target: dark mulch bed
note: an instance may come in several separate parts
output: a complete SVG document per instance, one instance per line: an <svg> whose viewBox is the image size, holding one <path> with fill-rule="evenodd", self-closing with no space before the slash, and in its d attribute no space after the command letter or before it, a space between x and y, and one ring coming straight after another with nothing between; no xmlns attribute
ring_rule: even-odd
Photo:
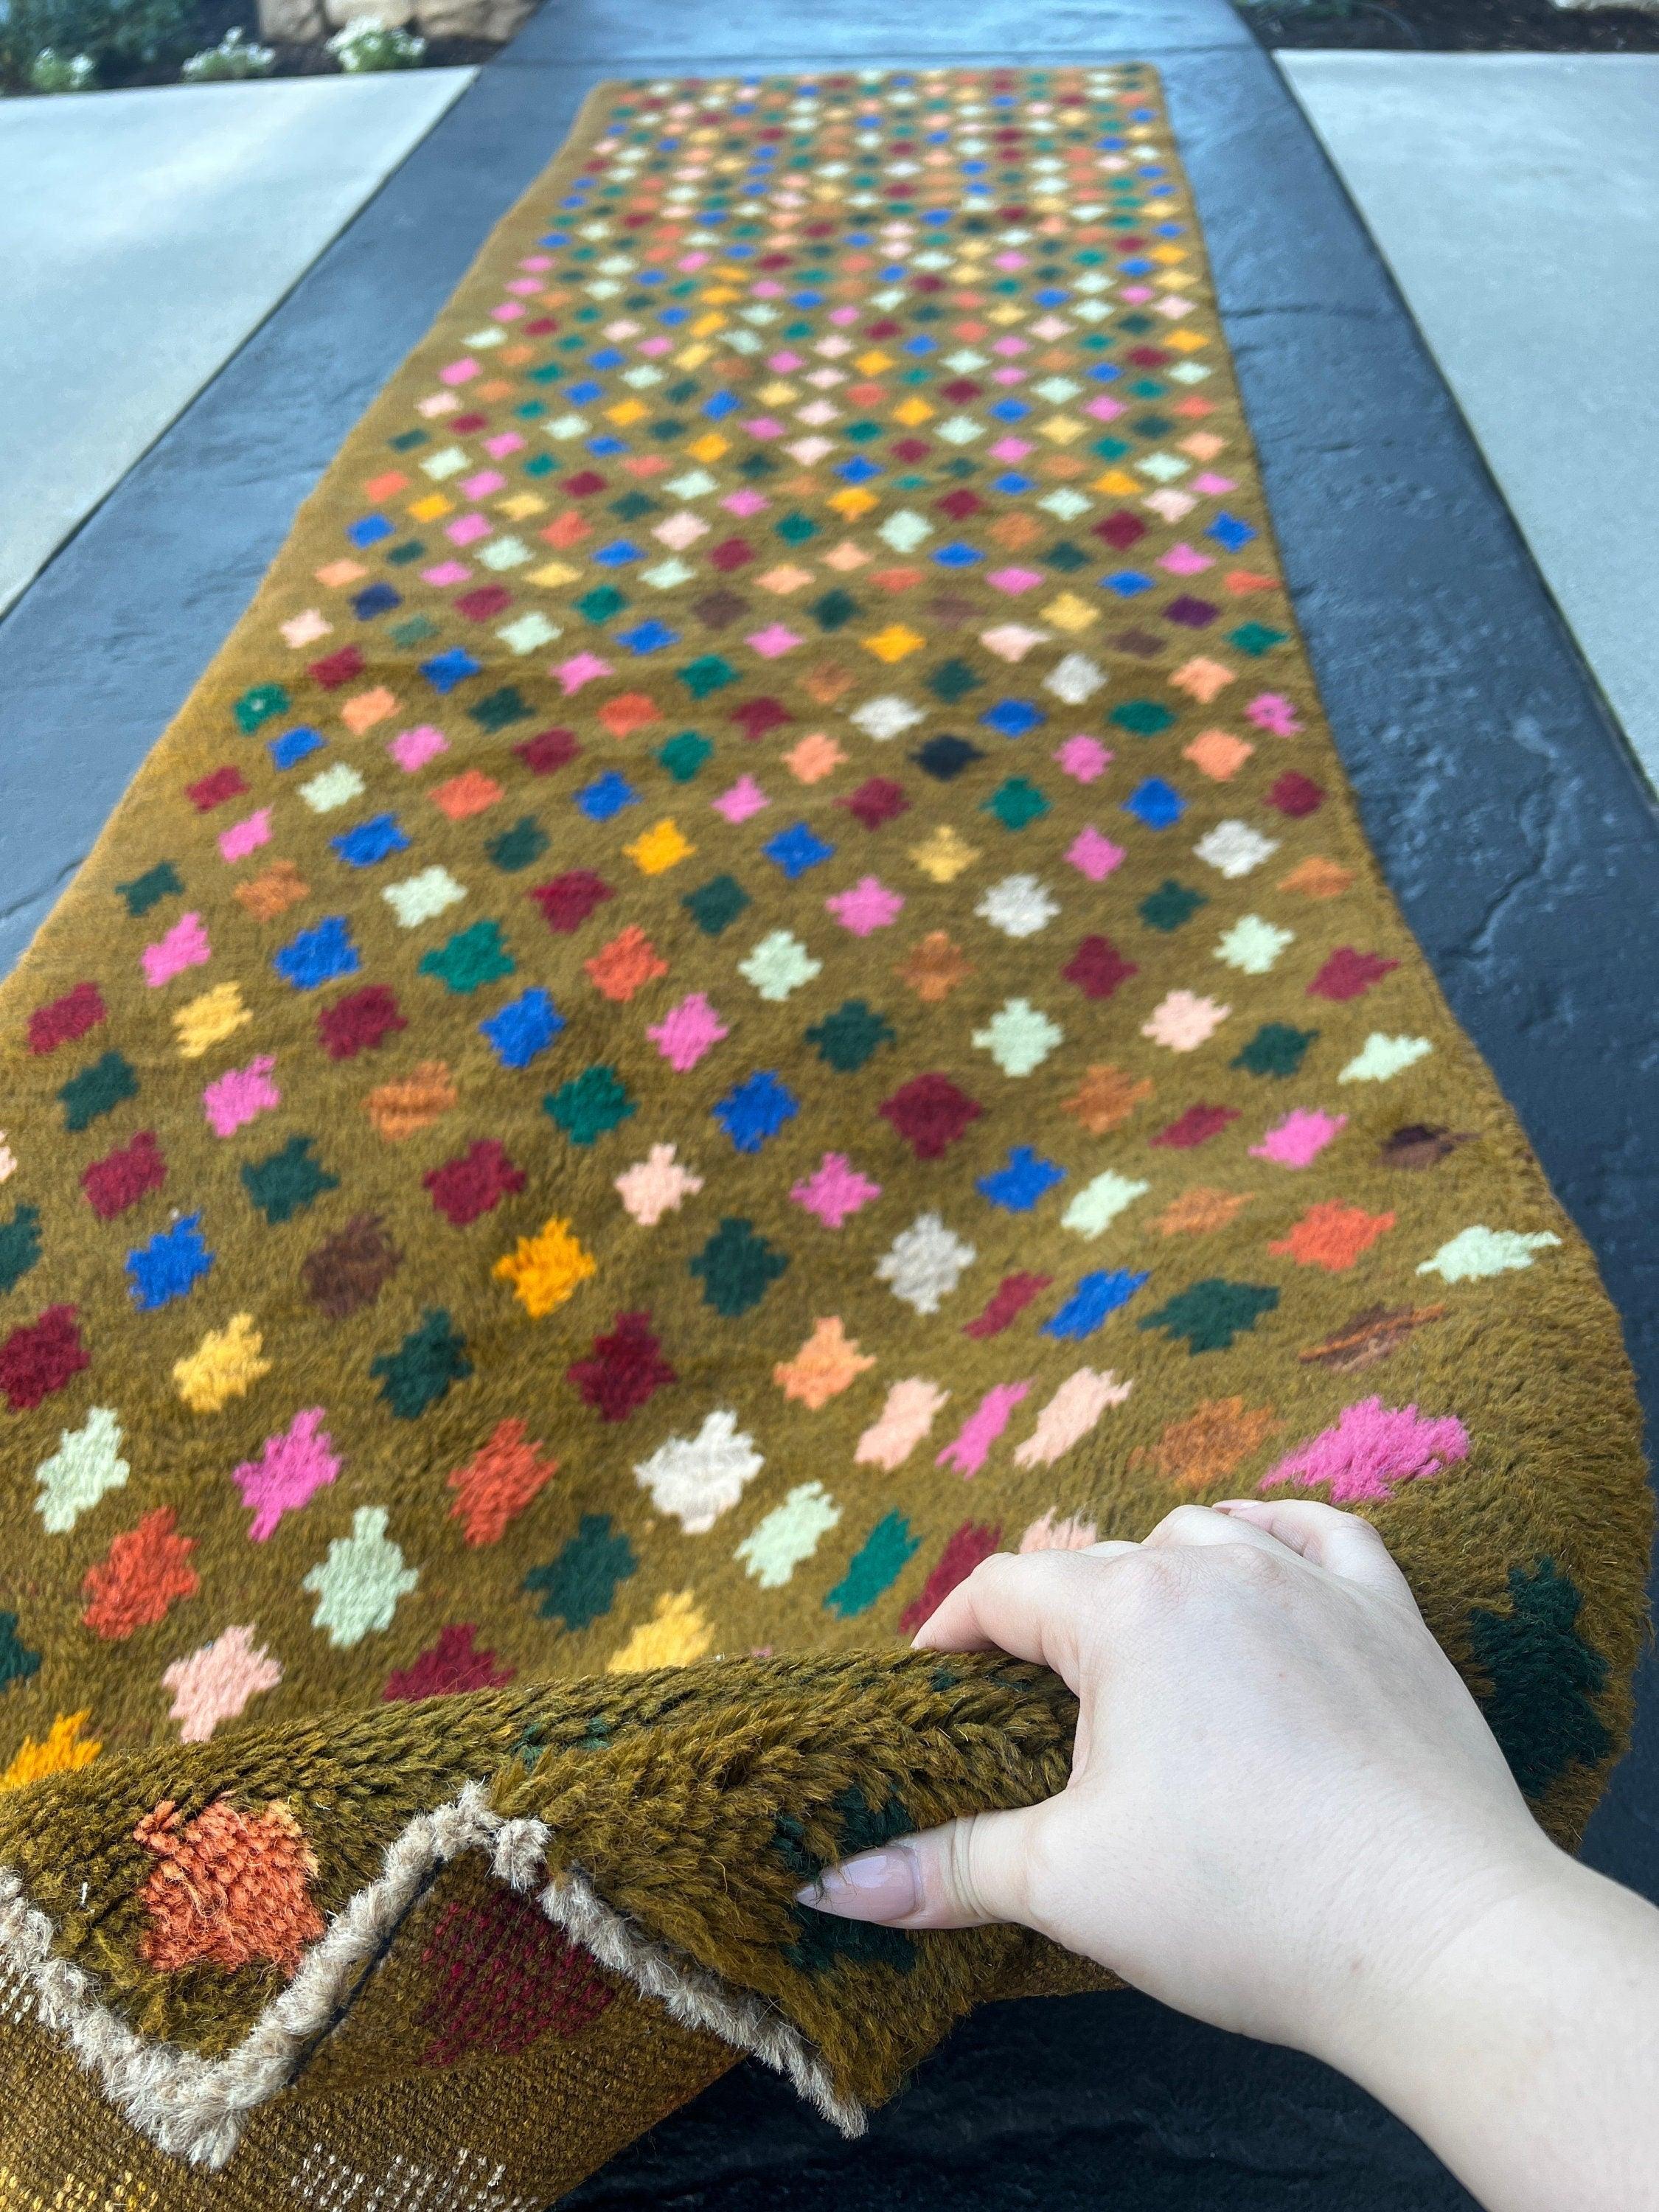
<svg viewBox="0 0 1659 2212"><path fill-rule="evenodd" d="M1453 52L1659 52L1659 15L1630 7L1587 9L1559 8L1550 0L1238 0L1241 12L1265 46L1273 47Z"/></svg>

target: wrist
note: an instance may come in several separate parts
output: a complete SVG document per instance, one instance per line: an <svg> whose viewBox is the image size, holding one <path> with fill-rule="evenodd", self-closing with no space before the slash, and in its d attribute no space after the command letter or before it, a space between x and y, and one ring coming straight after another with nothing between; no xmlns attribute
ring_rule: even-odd
<svg viewBox="0 0 1659 2212"><path fill-rule="evenodd" d="M1411 1981L1402 1981L1336 2061L1411 2126L1483 2203L1510 2212L1554 2212L1568 2203L1588 2212L1621 2212L1650 2201L1655 2152L1650 2084L1659 2074L1659 1911L1548 1846L1508 1869L1506 1881Z"/></svg>
<svg viewBox="0 0 1659 2212"><path fill-rule="evenodd" d="M1471 2037L1489 2039L1496 2011L1527 1978L1526 1960L1553 1948L1559 1923L1597 1877L1591 1875L1528 1822L1514 1832L1460 1836L1455 1849L1417 1859L1387 1903L1377 1905L1338 1978L1329 2006L1317 2018L1321 2032L1316 2052L1422 2130L1416 2109L1445 2080L1445 2069L1466 2061Z"/></svg>

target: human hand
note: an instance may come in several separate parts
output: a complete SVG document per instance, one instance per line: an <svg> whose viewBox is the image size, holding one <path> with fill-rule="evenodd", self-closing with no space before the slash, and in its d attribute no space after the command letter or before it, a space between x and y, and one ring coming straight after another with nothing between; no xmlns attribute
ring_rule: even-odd
<svg viewBox="0 0 1659 2212"><path fill-rule="evenodd" d="M1373 2045L1410 2014L1416 1984L1465 1929L1567 1863L1534 1824L1473 1697L1430 1634L1403 1576L1368 1522L1318 1503L1252 1501L1176 1509L1144 1541L988 1559L945 1600L914 1640L941 1652L995 1648L1054 1668L1080 1700L1073 1772L1063 1793L1032 1808L974 1814L830 1869L802 1898L821 1911L915 1929L1016 1920L1096 1960L1142 1990L1218 2026L1307 2049L1360 2075L1372 2071Z"/></svg>

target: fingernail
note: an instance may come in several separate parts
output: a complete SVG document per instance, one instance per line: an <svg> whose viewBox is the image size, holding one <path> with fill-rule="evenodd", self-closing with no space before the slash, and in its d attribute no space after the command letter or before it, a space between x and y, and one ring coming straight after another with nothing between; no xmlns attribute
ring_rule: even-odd
<svg viewBox="0 0 1659 2212"><path fill-rule="evenodd" d="M847 1917L880 1922L897 1920L914 1911L921 1902L915 1855L901 1847L868 1852L823 1870L817 1881L796 1892L798 1900L822 1911Z"/></svg>
<svg viewBox="0 0 1659 2212"><path fill-rule="evenodd" d="M1211 1510L1227 1511L1253 1505L1260 1501L1249 1498L1231 1498L1224 1500L1212 1502Z"/></svg>

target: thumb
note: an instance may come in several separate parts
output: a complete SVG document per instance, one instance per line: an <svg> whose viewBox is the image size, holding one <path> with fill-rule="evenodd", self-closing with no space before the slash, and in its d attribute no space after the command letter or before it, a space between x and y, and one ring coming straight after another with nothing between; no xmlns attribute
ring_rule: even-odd
<svg viewBox="0 0 1659 2212"><path fill-rule="evenodd" d="M1045 1806L970 1814L824 1869L817 1880L796 1893L800 1901L815 1910L838 1917L905 1928L957 1928L1012 1921L1030 1925L1030 1873L1036 1840L1035 1829Z"/></svg>

